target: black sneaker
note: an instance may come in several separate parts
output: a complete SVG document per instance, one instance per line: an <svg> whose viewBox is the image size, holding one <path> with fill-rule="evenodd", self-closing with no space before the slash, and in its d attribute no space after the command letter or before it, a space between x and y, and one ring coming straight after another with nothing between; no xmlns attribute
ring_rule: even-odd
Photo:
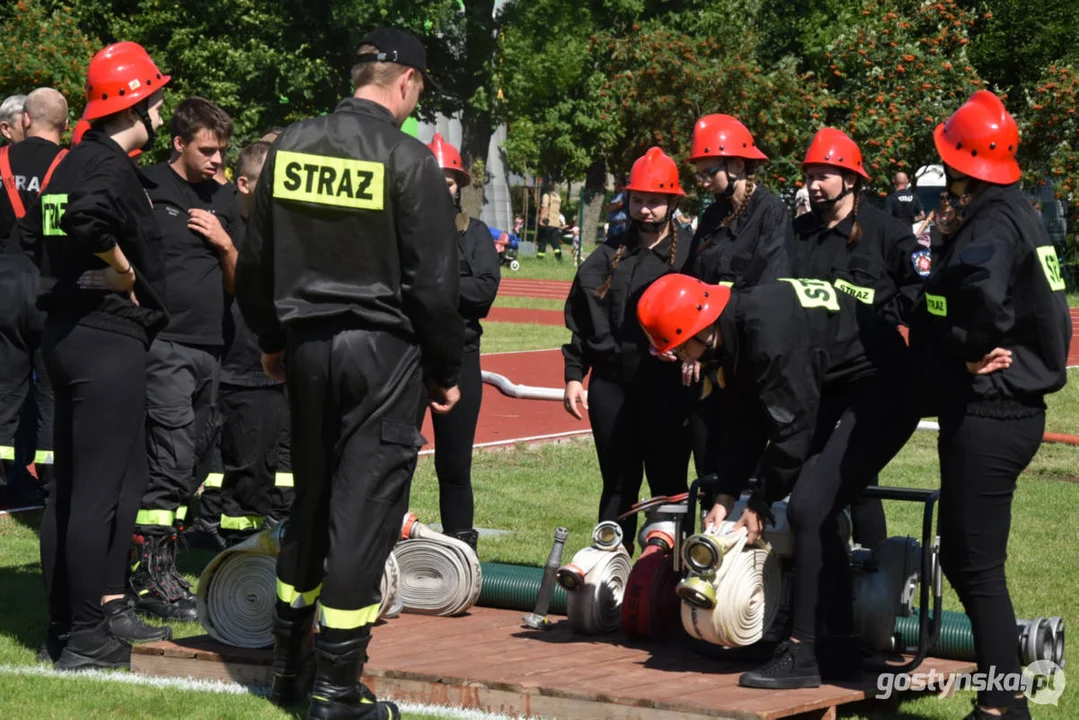
<svg viewBox="0 0 1079 720"><path fill-rule="evenodd" d="M108 630L107 620L99 625L89 630L74 631L70 634L68 642L54 666L56 670L65 671L87 669L130 669L131 645L113 636Z"/></svg>
<svg viewBox="0 0 1079 720"><path fill-rule="evenodd" d="M964 720L1031 720L1031 715L1029 709L1027 698L1023 696L1018 698L1013 698L1013 704L1000 715L996 715L983 710L979 707L977 699L972 699L973 708L972 712L965 717Z"/></svg>
<svg viewBox="0 0 1079 720"><path fill-rule="evenodd" d="M789 641L780 644L771 660L760 668L742 674L739 679L739 684L746 687L773 689L813 688L821 686L821 678L815 655L814 644Z"/></svg>
<svg viewBox="0 0 1079 720"><path fill-rule="evenodd" d="M172 638L172 629L168 627L157 627L149 625L142 621L128 603L126 597L105 603L102 607L109 630L115 637L128 643L135 644L168 640Z"/></svg>
<svg viewBox="0 0 1079 720"><path fill-rule="evenodd" d="M69 632L66 627L62 627L56 624L50 623L45 642L40 649L35 658L36 662L43 663L43 662L54 663L58 660L69 639Z"/></svg>
<svg viewBox="0 0 1079 720"><path fill-rule="evenodd" d="M470 546L473 551L477 551L479 533L474 529L468 529L446 533L447 535L463 542Z"/></svg>

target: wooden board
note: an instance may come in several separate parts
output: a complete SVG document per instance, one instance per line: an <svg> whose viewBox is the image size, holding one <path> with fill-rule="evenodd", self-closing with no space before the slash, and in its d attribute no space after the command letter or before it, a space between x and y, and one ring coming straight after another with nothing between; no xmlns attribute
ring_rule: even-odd
<svg viewBox="0 0 1079 720"><path fill-rule="evenodd" d="M376 694L405 701L478 709L490 712L558 717L639 720L725 718L745 720L774 720L791 717L818 720L834 717L837 706L872 698L876 691L872 679L859 686L828 685L812 689L780 691L757 690L738 686L738 675L755 664L702 657L691 651L682 637L664 642L628 642L619 634L597 637L574 636L565 620L556 623L550 631L540 632L522 627L520 612L475 607L467 616L453 619L406 614L376 627L363 679ZM248 684L270 683L270 651L228 648L204 636L135 647L131 670L145 674L227 680ZM918 671L944 673L969 672L974 664L929 658Z"/></svg>

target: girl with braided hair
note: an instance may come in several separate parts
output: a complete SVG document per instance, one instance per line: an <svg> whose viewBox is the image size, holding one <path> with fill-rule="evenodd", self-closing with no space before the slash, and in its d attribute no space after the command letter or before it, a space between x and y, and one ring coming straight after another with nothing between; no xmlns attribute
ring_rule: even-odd
<svg viewBox="0 0 1079 720"><path fill-rule="evenodd" d="M788 249L793 240L790 212L786 205L756 179L758 163L768 160L745 125L730 115L713 114L702 117L695 125L690 160L695 165L697 181L702 189L713 194L716 199L703 214L689 250L685 273L710 284L746 287L790 276ZM693 440L695 467L699 477L719 472L716 462L721 432L722 395L711 378L701 379L699 363L683 363L683 382L695 390L689 422Z"/></svg>
<svg viewBox="0 0 1079 720"><path fill-rule="evenodd" d="M794 223L796 238L791 256L795 277L829 280L839 290L849 293L861 301L863 309L874 311L894 326L908 325L911 313L922 291L924 277L929 275L930 250L919 245L908 224L864 202L862 192L864 182L869 180L858 145L842 131L825 127L814 136L802 165L811 204L811 212L798 217ZM857 498L851 505L855 541L870 550L886 539L886 523L881 500Z"/></svg>
<svg viewBox="0 0 1079 720"><path fill-rule="evenodd" d="M682 393L679 368L650 355L649 343L636 319L636 302L652 282L663 275L681 270L690 235L674 221L674 213L683 193L676 163L656 146L634 163L627 187L630 225L617 246L608 243L595 248L578 270L565 306L566 325L573 337L563 348L566 387L564 399L566 411L580 420L586 410L593 432L603 483L598 520L616 520L637 501L643 477L647 477L652 496L685 492L690 447L683 404L671 400ZM621 520L626 547L632 554L636 524L636 516ZM582 382L590 375L588 398Z"/></svg>

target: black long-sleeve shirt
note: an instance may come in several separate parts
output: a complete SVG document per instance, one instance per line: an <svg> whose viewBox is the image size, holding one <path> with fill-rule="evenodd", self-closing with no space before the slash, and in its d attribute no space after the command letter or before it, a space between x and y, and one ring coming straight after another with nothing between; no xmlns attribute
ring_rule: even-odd
<svg viewBox="0 0 1079 720"><path fill-rule="evenodd" d="M458 249L460 298L458 309L464 321L464 351L479 350L482 327L479 321L486 317L496 297L500 281L500 260L489 229L481 220L458 214L458 228L465 224L465 230L459 233Z"/></svg>

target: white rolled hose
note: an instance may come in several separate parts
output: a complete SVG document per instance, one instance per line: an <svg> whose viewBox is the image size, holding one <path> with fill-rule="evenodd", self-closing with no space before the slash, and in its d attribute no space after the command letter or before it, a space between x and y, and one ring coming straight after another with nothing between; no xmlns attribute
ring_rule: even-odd
<svg viewBox="0 0 1079 720"><path fill-rule="evenodd" d="M482 583L482 573L478 556L468 544L430 529L410 513L406 516L401 539L394 550L400 573L398 596L403 612L443 616L462 615L478 601Z"/></svg>
<svg viewBox="0 0 1079 720"><path fill-rule="evenodd" d="M274 641L272 630L274 607L276 599L276 565L286 521L274 528L261 531L241 543L218 554L205 568L198 581L196 600L200 624L212 638L227 645L243 648L259 648L271 646ZM381 584L382 594L379 617L392 616L399 574L395 558L391 555L387 560Z"/></svg>
<svg viewBox="0 0 1079 720"><path fill-rule="evenodd" d="M607 521L596 526L593 532L593 544L577 552L570 563L559 569L556 576L560 585L567 590L567 614L572 629L579 634L595 635L613 632L619 629L621 622L623 597L632 564L631 559L622 542L623 534L619 524Z"/></svg>
<svg viewBox="0 0 1079 720"><path fill-rule="evenodd" d="M766 524L763 533L763 539L771 546L772 552L784 560L792 560L794 556L794 535L791 529L787 515L788 500L783 500L772 504L772 512L775 519L775 525ZM849 511L844 509L837 518L840 536L845 543L849 544L852 532L852 526ZM744 495L734 506L728 519L735 522L740 519L741 515L747 504L748 495Z"/></svg>
<svg viewBox="0 0 1079 720"><path fill-rule="evenodd" d="M679 586L679 596L683 598L681 613L683 627L690 636L714 644L730 648L746 647L759 641L772 624L779 609L782 589L779 558L763 538L751 546L747 545L747 532L745 528L734 530L734 522L726 521L686 540L683 550L685 565L690 574Z"/></svg>

